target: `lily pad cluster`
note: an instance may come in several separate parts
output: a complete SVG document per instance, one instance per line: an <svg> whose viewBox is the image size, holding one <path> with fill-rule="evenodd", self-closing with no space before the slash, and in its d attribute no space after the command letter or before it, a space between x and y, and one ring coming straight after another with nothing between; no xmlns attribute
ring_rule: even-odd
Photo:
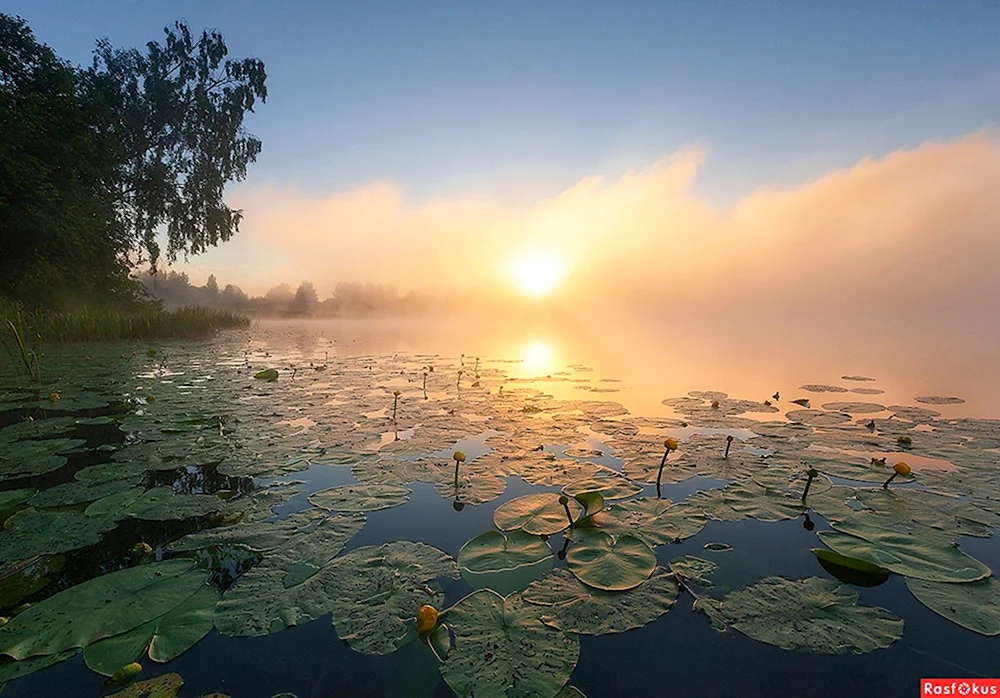
<svg viewBox="0 0 1000 698"><path fill-rule="evenodd" d="M989 537L1000 523L1000 420L948 417L961 399L926 395L902 406L849 400L848 394L880 395L865 376L843 377L867 386L805 384L790 405L779 394L743 400L718 391L698 391L663 401L675 414L655 419L637 416L612 400L560 400L545 393L547 384L570 382L592 394L608 391L579 368L535 380L513 377L501 361L470 362L462 357L419 356L343 357L301 348L279 350L242 335L214 344L210 361L201 346L65 357L47 366L47 386L0 385L0 603L11 620L0 628L0 680L11 680L80 653L94 671L109 676L142 657L168 663L214 629L231 636L263 635L328 616L338 636L359 652L382 655L420 641L440 660L441 675L458 695L578 695L567 683L579 657L579 636L626 632L659 619L687 592L716 625L786 649L831 653L865 652L887 647L902 634L902 621L882 609L861 606L851 586L871 586L899 573L915 598L939 615L978 634L1000 635L1000 603L991 569L959 548L962 536ZM655 549L698 536L710 521L752 521L816 528L818 520L817 576L793 581L759 573L742 589L712 584L715 567L736 564L740 551L706 539L705 559L686 556L659 567ZM485 505L496 526L448 553L425 543L399 541L351 548L352 538L389 508L404 507L422 486L434 488L447 515ZM676 503L660 495L662 486L707 481ZM914 458L912 471L882 488L902 450ZM446 608L445 590L460 577L474 591ZM430 632L419 631L416 620L425 606L436 611ZM496 504L513 480L533 491ZM103 566L80 569L99 550Z"/></svg>

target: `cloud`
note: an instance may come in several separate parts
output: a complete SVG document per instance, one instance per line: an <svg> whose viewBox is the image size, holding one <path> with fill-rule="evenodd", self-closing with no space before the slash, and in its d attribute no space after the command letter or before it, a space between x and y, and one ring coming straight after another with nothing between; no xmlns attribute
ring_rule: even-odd
<svg viewBox="0 0 1000 698"><path fill-rule="evenodd" d="M991 306L1000 295L1000 278L995 269L1000 250L1000 145L995 133L984 132L945 142L931 142L829 173L790 189L762 188L744 197L729 211L716 210L697 195L695 183L706 153L693 147L612 180L588 176L561 193L531 202L493 198L446 198L412 201L396 183L378 182L322 197L275 185L238 188L231 203L246 210L242 232L224 247L194 261L191 269L212 269L222 279L259 291L280 281L313 280L323 295L341 280L373 281L440 294L502 296L510 291L506 271L510 258L540 250L563 258L569 271L563 294L566 302L606 303L639 310L688 313L866 313L972 312Z"/></svg>

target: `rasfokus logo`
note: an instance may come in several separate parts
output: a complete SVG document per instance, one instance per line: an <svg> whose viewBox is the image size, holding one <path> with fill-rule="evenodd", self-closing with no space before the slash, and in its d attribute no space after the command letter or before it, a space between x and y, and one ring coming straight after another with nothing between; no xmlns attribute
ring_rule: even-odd
<svg viewBox="0 0 1000 698"><path fill-rule="evenodd" d="M921 696L1000 696L1000 679L921 679Z"/></svg>

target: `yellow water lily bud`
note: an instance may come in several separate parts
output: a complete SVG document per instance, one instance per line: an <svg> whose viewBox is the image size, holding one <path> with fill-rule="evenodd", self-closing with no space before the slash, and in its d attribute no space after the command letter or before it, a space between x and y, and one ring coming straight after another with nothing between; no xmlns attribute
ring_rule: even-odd
<svg viewBox="0 0 1000 698"><path fill-rule="evenodd" d="M437 626L438 613L437 609L429 605L424 605L419 610L416 621L417 632L423 636L429 633Z"/></svg>
<svg viewBox="0 0 1000 698"><path fill-rule="evenodd" d="M893 469L897 475L908 476L911 474L911 467L906 463L902 461L895 463Z"/></svg>
<svg viewBox="0 0 1000 698"><path fill-rule="evenodd" d="M153 548L148 544L144 542L139 542L133 546L133 553L141 555L148 555L153 552Z"/></svg>
<svg viewBox="0 0 1000 698"><path fill-rule="evenodd" d="M460 463L465 462L467 456L461 451L455 451L453 455L453 459Z"/></svg>
<svg viewBox="0 0 1000 698"><path fill-rule="evenodd" d="M676 450L678 447L678 443L676 439L672 437L668 437L664 442L664 446L665 446L667 450Z"/></svg>
<svg viewBox="0 0 1000 698"><path fill-rule="evenodd" d="M106 682L108 685L126 683L142 672L142 666L137 662L133 662L122 667L115 671L112 675Z"/></svg>
<svg viewBox="0 0 1000 698"><path fill-rule="evenodd" d="M393 394L395 397L399 397L401 395L401 391L397 389L397 390L394 391Z"/></svg>
<svg viewBox="0 0 1000 698"><path fill-rule="evenodd" d="M58 392L50 392L48 396L48 399L53 402L59 401L60 397L60 396Z"/></svg>

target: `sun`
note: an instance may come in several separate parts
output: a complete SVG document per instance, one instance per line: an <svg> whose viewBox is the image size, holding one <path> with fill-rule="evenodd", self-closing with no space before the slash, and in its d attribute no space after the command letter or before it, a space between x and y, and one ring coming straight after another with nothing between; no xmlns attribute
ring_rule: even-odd
<svg viewBox="0 0 1000 698"><path fill-rule="evenodd" d="M509 266L509 275L516 288L525 295L538 297L546 295L558 288L565 276L566 270L563 261L555 255L542 252L530 252L522 255L512 260Z"/></svg>

